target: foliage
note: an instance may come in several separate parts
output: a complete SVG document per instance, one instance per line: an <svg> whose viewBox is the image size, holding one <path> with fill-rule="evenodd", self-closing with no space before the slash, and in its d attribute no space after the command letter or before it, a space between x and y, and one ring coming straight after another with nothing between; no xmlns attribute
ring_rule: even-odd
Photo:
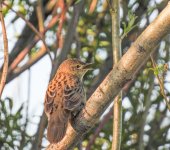
<svg viewBox="0 0 170 150"><path fill-rule="evenodd" d="M22 146L25 147L31 139L31 138L25 131L25 124L23 120L23 105L21 105L19 109L15 112L13 112L13 100L9 98L7 98L5 99L0 101L0 128L0 148L1 150L8 149L18 149ZM23 133L24 135L25 141L23 141ZM21 145L22 144L24 145Z"/></svg>
<svg viewBox="0 0 170 150"><path fill-rule="evenodd" d="M126 35L127 37L127 35L133 28L137 27L137 23L136 25L135 22L137 18L138 17L134 15L136 14L132 14L134 13L129 10L128 13L128 21L127 25L126 22L122 22L123 26L123 33L121 37L122 40Z"/></svg>
<svg viewBox="0 0 170 150"><path fill-rule="evenodd" d="M9 3L5 1L11 7L24 16L41 34L45 38L46 44L50 49L53 60L52 65L51 76L53 76L61 60L71 57L77 57L86 62L94 62L94 70L86 74L84 83L88 98L109 72L112 67L112 53L111 44L112 40L111 29L111 18L109 8L106 1L98 0L93 12L88 13L93 1L87 0L66 1L62 0L56 1L42 0L42 11L44 30L40 32L40 18L37 18L37 11L38 1L26 0L14 0ZM161 94L159 85L155 76L160 74L164 79L165 91L168 98L169 95L167 75L169 71L168 67L163 64L169 64L169 38L162 39L161 45L158 48L159 52L154 58L157 64L157 68L153 68L150 61L145 65L135 77L134 81L129 87L124 96L123 103L123 120L122 143L121 150L138 149L157 149L161 150L170 148L170 130L169 113L163 98ZM37 150L40 142L42 147L46 146L46 131L40 127L44 126L39 121L37 125L39 126L35 134L36 138L29 136L29 132L26 132L28 120L33 118L25 119L24 110L23 104L15 113L13 105L15 100L8 98L0 101L0 149L21 149L25 148L29 149ZM163 1L157 2L153 0L147 0L143 1L136 0L132 1L121 1L121 27L122 51L125 52L131 44L135 41L137 37L145 28L149 24L150 24L155 12L160 12L164 8L168 1ZM44 48L43 43L39 40L34 32L26 25L20 33L13 33L20 36L9 36L9 43L15 39L14 47L10 51L9 71L7 79L7 84L38 62L43 59L44 56L50 54ZM112 115L109 120L105 120L104 125L100 130L99 125L103 122L104 116L100 121L85 137L82 142L83 147L86 148L94 134L98 129L99 133L91 147L92 150L104 149L111 150L112 132ZM10 24L16 29L18 28L17 23L21 19L14 13L14 17L10 20ZM11 11L9 7L3 6L3 12L7 18L11 15ZM75 19L70 26L71 19L79 15L78 23ZM84 2L81 8L75 6L79 5ZM71 33L74 27L76 29L75 33ZM17 66L11 67L18 61ZM71 45L68 44L71 36ZM69 29L72 24L73 28ZM61 10L64 8L65 12ZM37 68L37 75L39 73Z"/></svg>

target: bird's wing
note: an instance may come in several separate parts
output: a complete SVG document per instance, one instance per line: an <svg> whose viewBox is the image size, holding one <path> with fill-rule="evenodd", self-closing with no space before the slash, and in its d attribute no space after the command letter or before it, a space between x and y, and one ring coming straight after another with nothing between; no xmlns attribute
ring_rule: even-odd
<svg viewBox="0 0 170 150"><path fill-rule="evenodd" d="M63 109L61 102L61 97L59 96L57 96L57 92L60 92L56 83L55 85L55 82L51 82L48 87L46 94L44 105L45 112L48 118L47 136L47 138L50 142L51 143L56 143L60 141L64 136L66 132L67 127L69 118L70 116L70 112L66 110Z"/></svg>
<svg viewBox="0 0 170 150"><path fill-rule="evenodd" d="M64 104L64 108L69 110L73 110L81 105L82 101L83 103L85 98L85 93L82 85L78 84L80 85L69 87L70 86L66 86L64 89L63 100Z"/></svg>
<svg viewBox="0 0 170 150"><path fill-rule="evenodd" d="M52 84L52 82L51 82L48 87L48 89L46 93L44 105L45 113L46 111L47 116L52 112L54 100L56 96L56 84Z"/></svg>

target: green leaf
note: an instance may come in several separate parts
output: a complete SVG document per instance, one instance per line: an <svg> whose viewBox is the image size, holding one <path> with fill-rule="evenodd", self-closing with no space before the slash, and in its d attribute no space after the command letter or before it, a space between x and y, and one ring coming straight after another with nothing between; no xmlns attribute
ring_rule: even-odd
<svg viewBox="0 0 170 150"><path fill-rule="evenodd" d="M127 36L128 33L138 25L136 24L135 23L135 22L137 18L138 17L134 15L132 11L129 11L128 14L128 20L130 20L126 23L124 22L122 23L123 27L123 34L121 38L122 39L126 36Z"/></svg>
<svg viewBox="0 0 170 150"><path fill-rule="evenodd" d="M13 100L10 98L8 97L4 100L8 100L10 109L11 111L13 107Z"/></svg>

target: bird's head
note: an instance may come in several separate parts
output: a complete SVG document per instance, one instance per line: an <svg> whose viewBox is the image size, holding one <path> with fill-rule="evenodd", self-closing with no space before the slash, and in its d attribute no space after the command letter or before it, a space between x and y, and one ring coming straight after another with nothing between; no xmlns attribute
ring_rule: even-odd
<svg viewBox="0 0 170 150"><path fill-rule="evenodd" d="M58 72L62 72L71 74L76 76L82 79L85 74L88 70L92 70L92 63L85 63L81 61L78 59L68 59L64 61L59 67Z"/></svg>

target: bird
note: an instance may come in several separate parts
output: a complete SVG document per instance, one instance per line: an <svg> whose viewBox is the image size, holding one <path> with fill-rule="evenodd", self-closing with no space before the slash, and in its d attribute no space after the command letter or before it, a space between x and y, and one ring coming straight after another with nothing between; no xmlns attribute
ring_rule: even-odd
<svg viewBox="0 0 170 150"><path fill-rule="evenodd" d="M87 71L92 69L92 63L85 63L76 58L69 58L61 63L54 77L50 82L47 89L44 102L44 110L46 114L48 119L47 134L47 138L50 143L57 143L62 140L65 135L67 129L68 123L72 117L76 116L84 106L86 102L86 96L85 91L83 85L83 78Z"/></svg>

